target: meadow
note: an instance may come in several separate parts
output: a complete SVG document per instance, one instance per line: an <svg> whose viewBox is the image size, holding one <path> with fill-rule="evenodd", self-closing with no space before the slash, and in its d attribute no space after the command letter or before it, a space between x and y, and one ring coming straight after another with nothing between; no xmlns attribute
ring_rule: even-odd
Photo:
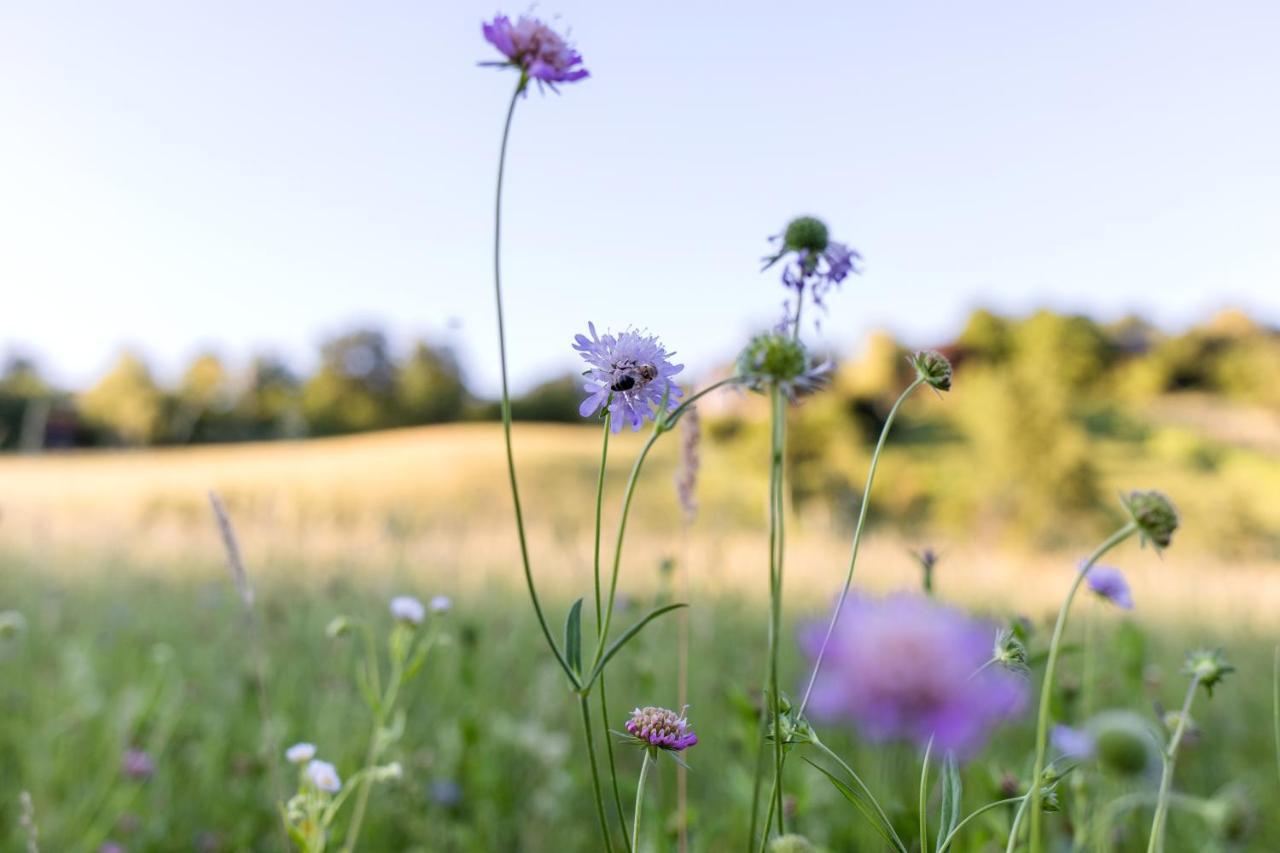
<svg viewBox="0 0 1280 853"><path fill-rule="evenodd" d="M91 453L0 460L0 602L25 615L27 631L3 644L2 831L6 846L21 850L20 791L30 792L44 849L93 849L110 840L132 850L278 850L276 796L265 746L309 740L346 773L360 764L369 722L351 675L357 654L349 642L325 638L325 625L338 613L389 626L386 602L393 594L450 595L454 603L443 624L447 636L409 692L406 731L395 753L406 773L374 796L362 846L375 850L597 850L574 705L521 597L515 538L507 523L496 425L427 428L293 443ZM1240 669L1194 712L1199 733L1179 764L1176 788L1222 806L1221 826L1195 812L1173 812L1168 850L1274 850L1280 842L1273 806L1280 794L1270 730L1271 657L1280 586L1274 563L1171 548L1161 558L1132 544L1114 559L1129 575L1138 607L1127 615L1098 601L1080 602L1062 672L1064 719L1122 706L1145 714L1178 701L1182 652L1195 645L1222 645ZM689 846L696 850L742 849L750 799L768 591L763 534L750 520L763 514L767 483L746 477L731 453L705 448L699 517L675 536L674 444L661 446L636 499L634 539L623 568L620 609L630 617L689 589L689 703L702 741L689 754ZM515 431L531 502L530 540L553 621L590 585L589 530L582 521L595 461L588 427L526 425ZM1031 647L1041 646L1073 567L1073 555L957 536L926 541L944 555L935 573L938 597L998 617L1024 613L1035 626ZM823 518L795 522L786 592L789 625L822 615L840 582L848 541ZM818 772L798 762L787 774L794 827L830 850L877 849L878 839ZM642 634L611 671L610 693L621 715L634 704L675 704L677 633L669 628ZM875 748L828 726L823 738L863 772L903 828L913 822L920 755L912 747ZM269 728L264 733L250 638L205 493L218 489L236 526L263 619ZM875 593L918 588L921 576L910 551L927 543L887 520L870 531L856 586ZM1024 768L1030 714L1000 731L986 754L963 771L965 798L975 806L996 798ZM664 762L654 779L645 833L660 850L675 846L675 766ZM1011 814L997 809L951 849L974 852L1002 845ZM1111 850L1145 849L1149 808L1118 819ZM146 749L155 773L141 782L121 778L120 757L132 745ZM794 642L783 645L783 672L794 682L804 670ZM626 749L619 754L625 798L631 798L637 759ZM624 433L614 456L620 480L637 439ZM885 474L915 463L905 453L886 457ZM933 465L959 464L937 448L927 452ZM1143 784L1108 782L1113 797Z"/></svg>

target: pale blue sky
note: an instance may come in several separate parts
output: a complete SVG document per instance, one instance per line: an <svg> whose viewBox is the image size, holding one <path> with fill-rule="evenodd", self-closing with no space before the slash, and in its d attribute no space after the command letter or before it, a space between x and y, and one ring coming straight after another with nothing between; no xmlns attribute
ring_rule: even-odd
<svg viewBox="0 0 1280 853"><path fill-rule="evenodd" d="M822 336L847 350L868 327L887 327L920 344L946 337L978 303L1019 312L1042 304L1114 316L1134 309L1176 328L1228 304L1280 321L1280 3L854 3L825 0L738 4L559 2L537 8L571 27L592 79L519 104L510 163L506 262L514 373L520 383L574 364L568 342L589 318L604 326L640 325L662 335L693 371L732 354L748 332L773 320L783 295L774 275L757 273L766 238L795 213L816 212L866 257L866 273L833 298ZM458 343L477 388L490 392L496 375L489 258L493 175L503 108L515 77L474 64L494 57L479 28L496 7L487 2L0 2L0 349L22 344L73 385L102 372L122 343L134 344L170 371L208 345L240 360L253 348L275 347L305 366L319 337L363 319L385 325L399 341L421 331Z"/></svg>

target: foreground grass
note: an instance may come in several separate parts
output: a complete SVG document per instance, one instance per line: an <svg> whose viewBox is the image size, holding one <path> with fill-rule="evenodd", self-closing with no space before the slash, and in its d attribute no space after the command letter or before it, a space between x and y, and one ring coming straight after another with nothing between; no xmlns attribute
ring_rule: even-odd
<svg viewBox="0 0 1280 853"><path fill-rule="evenodd" d="M45 850L92 850L109 838L136 850L276 850L279 840L249 645L239 604L226 578L177 569L167 581L133 572L128 564L98 565L67 580L30 559L9 557L0 566L0 608L18 608L29 621L26 634L0 648L0 837L6 850L20 848L19 791L31 791ZM464 591L449 618L451 640L412 689L406 733L397 756L407 769L403 781L377 791L363 838L367 850L595 850L596 842L574 705L540 644L524 601L498 589ZM352 649L324 638L324 625L338 612L385 625L387 596L400 590L427 595L455 581L429 572L305 583L296 569L273 566L259 592L269 658L270 741L313 740L346 776L359 765L368 723L351 679ZM756 604L730 593L697 602L692 612L691 716L703 740L690 754L690 838L695 850L743 849L754 755L754 701L762 674L763 614ZM1271 639L1225 625L1197 630L1196 640L1225 644L1240 671L1195 711L1202 734L1178 764L1177 789L1203 796L1238 783L1256 806L1251 833L1238 849L1280 850L1280 832L1271 805L1280 797L1270 739ZM1127 707L1150 715L1154 701L1172 705L1183 685L1176 669L1189 638L1108 620L1099 624L1092 662L1100 677L1079 690L1083 653L1066 658L1062 716L1081 715L1085 707ZM880 849L852 811L812 769L797 761L787 774L795 828L834 850ZM618 727L631 704L675 703L674 631L655 630L643 635L610 673ZM919 756L908 747L867 747L827 725L823 738L863 772L906 831L913 824ZM968 806L994 799L1009 775L1024 772L1031 735L1026 721L1000 733L988 752L964 771ZM674 828L674 765L664 762L652 783L645 835L671 847ZM1174 812L1169 850L1217 850L1219 840L1199 818ZM120 755L128 746L141 746L156 756L156 773L146 782L128 782L120 773ZM1010 814L997 809L955 850L990 850L1007 826ZM1146 811L1118 823L1116 850L1145 849ZM640 756L621 752L624 785L630 789ZM800 663L792 656L783 662L789 681L800 677ZM1077 801L1068 796L1068 812L1050 823L1065 830ZM1091 796L1113 796L1123 789L1109 782ZM650 585L650 597L669 596L660 578Z"/></svg>

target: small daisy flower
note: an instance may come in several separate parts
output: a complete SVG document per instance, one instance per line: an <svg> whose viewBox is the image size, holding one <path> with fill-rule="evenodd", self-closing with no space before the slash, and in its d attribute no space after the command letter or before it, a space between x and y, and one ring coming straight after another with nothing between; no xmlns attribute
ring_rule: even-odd
<svg viewBox="0 0 1280 853"><path fill-rule="evenodd" d="M590 338L580 334L576 335L573 347L590 367L584 372L586 397L580 407L580 413L584 418L607 408L612 414L612 429L616 434L626 422L634 430L639 430L645 420L652 419L656 410L665 400L669 410L676 408L678 399L683 393L672 378L683 370L683 365L671 363L670 359L674 354L666 350L657 337L629 329L617 335L610 334L598 335L593 323L588 323Z"/></svg>
<svg viewBox="0 0 1280 853"><path fill-rule="evenodd" d="M678 752L697 744L698 739L684 715L687 707L679 713L665 708L647 706L634 710L625 727L633 742L642 746Z"/></svg>
<svg viewBox="0 0 1280 853"><path fill-rule="evenodd" d="M288 761L293 764L303 764L313 759L317 752L317 748L314 744L306 742L299 742L288 748L285 752L285 756Z"/></svg>
<svg viewBox="0 0 1280 853"><path fill-rule="evenodd" d="M341 790L342 785L341 780L333 764L315 758L308 763L305 770L306 776L311 785L321 792L336 793Z"/></svg>
<svg viewBox="0 0 1280 853"><path fill-rule="evenodd" d="M421 601L412 596L403 595L394 597L390 603L390 610L394 618L401 622L416 625L421 624L425 617L425 609Z"/></svg>
<svg viewBox="0 0 1280 853"><path fill-rule="evenodd" d="M1121 571L1116 568L1105 566L1095 566L1088 571L1087 582L1090 590L1100 597L1109 601L1121 608L1127 610L1133 609L1134 605L1129 585Z"/></svg>
<svg viewBox="0 0 1280 853"><path fill-rule="evenodd" d="M487 66L518 68L522 74L522 84L529 79L535 80L555 91L555 84L573 82L586 78L590 73L582 66L582 57L565 39L540 20L529 15L521 15L514 24L506 15L497 15L492 22L483 24L483 33L486 40L505 56L507 61L480 63Z"/></svg>
<svg viewBox="0 0 1280 853"><path fill-rule="evenodd" d="M448 612L452 609L452 601L450 597L443 595L436 595L430 601L429 608L432 613L440 614Z"/></svg>

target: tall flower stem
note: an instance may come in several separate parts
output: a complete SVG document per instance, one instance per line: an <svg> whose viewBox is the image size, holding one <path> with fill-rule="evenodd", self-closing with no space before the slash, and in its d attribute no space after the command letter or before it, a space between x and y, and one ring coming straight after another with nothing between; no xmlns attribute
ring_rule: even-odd
<svg viewBox="0 0 1280 853"><path fill-rule="evenodd" d="M641 820L641 815L646 782L650 766L655 760L651 753L653 749L646 749L643 754L642 763L637 786L636 798L630 846L633 851L639 849L638 842Z"/></svg>
<svg viewBox="0 0 1280 853"><path fill-rule="evenodd" d="M1162 852L1164 845L1164 833L1172 781L1178 749L1184 736L1191 706L1201 681L1200 676L1193 673L1181 710L1177 724L1163 755L1163 768L1148 846L1148 853Z"/></svg>
<svg viewBox="0 0 1280 853"><path fill-rule="evenodd" d="M611 412L607 402L603 420L601 460L596 492L593 564L596 625L599 631L603 626L602 613L601 556L602 520L603 500L609 444L612 422ZM599 683L601 723L604 738L616 813L625 839L627 834L627 828L618 781L613 743L608 736L610 718L604 672L598 676Z"/></svg>
<svg viewBox="0 0 1280 853"><path fill-rule="evenodd" d="M519 98L528 85L528 76L522 73L511 99L506 115L501 142L496 185L494 239L494 284L500 360L501 388L500 406L507 463L507 470L512 497L522 565L528 591L534 611L547 644L563 670L577 686L577 679L554 639L543 612L533 578L517 480L512 441L512 418L508 376L504 318L501 284L501 230L502 196L506 155L514 111Z"/></svg>
<svg viewBox="0 0 1280 853"><path fill-rule="evenodd" d="M832 635L838 622L842 607L849 594L854 574L861 541L867 518L871 494L879 460L887 441L892 426L899 410L912 393L924 383L924 378L917 378L902 392L889 411L869 463L869 467L852 541L846 575L822 644L816 657L796 718L801 718L810 698Z"/></svg>
<svg viewBox="0 0 1280 853"><path fill-rule="evenodd" d="M592 781L594 800L601 831L607 853L612 853L613 847L608 821L605 810L590 717L589 700L587 696L579 696L585 740L588 752Z"/></svg>
<svg viewBox="0 0 1280 853"><path fill-rule="evenodd" d="M783 762L784 748L781 724L781 703L779 687L778 659L780 646L783 579L783 555L785 548L785 531L783 497L785 432L786 418L785 398L780 387L776 383L770 388L771 402L770 498L770 623L768 636L769 644L769 695L773 737L774 768L771 809L775 812L779 836L785 832L783 801ZM764 835L768 835L767 823Z"/></svg>
<svg viewBox="0 0 1280 853"><path fill-rule="evenodd" d="M1028 806L1030 813L1030 841L1032 853L1039 853L1042 849L1041 827L1043 822L1041 803L1042 797L1041 777L1046 766L1050 708L1057 663L1071 605L1075 596L1090 570L1102 556L1138 531L1136 524L1131 521L1123 526L1097 547L1080 568L1059 611L1050 643L1041 692L1036 733L1035 756L1031 778ZM1010 836L1011 844L1015 838L1018 827L1016 820Z"/></svg>

